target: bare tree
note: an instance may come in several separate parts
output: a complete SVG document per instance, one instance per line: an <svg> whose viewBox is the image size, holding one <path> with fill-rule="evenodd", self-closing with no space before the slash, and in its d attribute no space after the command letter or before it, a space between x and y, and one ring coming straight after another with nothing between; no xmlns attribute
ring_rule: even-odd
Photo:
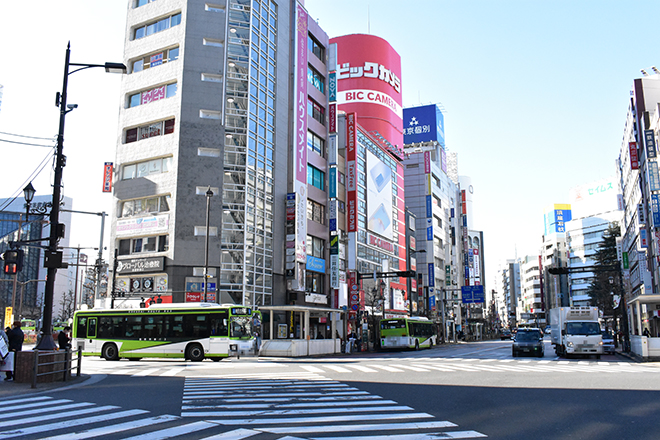
<svg viewBox="0 0 660 440"><path fill-rule="evenodd" d="M70 289L62 295L60 302L61 310L59 319L62 321L67 321L72 318L75 311L76 301L75 295L73 290Z"/></svg>

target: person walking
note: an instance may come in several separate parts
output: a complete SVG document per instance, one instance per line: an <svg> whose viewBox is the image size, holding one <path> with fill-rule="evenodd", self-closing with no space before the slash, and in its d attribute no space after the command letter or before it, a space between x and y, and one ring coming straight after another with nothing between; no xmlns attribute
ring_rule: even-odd
<svg viewBox="0 0 660 440"><path fill-rule="evenodd" d="M71 339L69 335L72 327L66 326L59 332L58 337L58 341L59 349L61 350L65 350L71 348Z"/></svg>
<svg viewBox="0 0 660 440"><path fill-rule="evenodd" d="M12 328L8 335L9 347L10 352L12 352L14 356L14 365L15 363L16 352L22 351L22 346L24 339L24 334L21 328L21 322L17 320L13 324ZM13 380L13 371L7 371L5 381Z"/></svg>

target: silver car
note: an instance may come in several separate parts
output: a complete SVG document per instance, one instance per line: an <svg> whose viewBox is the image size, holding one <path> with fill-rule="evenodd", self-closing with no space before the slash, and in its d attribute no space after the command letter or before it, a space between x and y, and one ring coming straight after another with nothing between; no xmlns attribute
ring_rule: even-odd
<svg viewBox="0 0 660 440"><path fill-rule="evenodd" d="M604 353L609 354L614 354L615 352L614 340L612 332L609 330L602 330L601 333L602 333L603 351Z"/></svg>

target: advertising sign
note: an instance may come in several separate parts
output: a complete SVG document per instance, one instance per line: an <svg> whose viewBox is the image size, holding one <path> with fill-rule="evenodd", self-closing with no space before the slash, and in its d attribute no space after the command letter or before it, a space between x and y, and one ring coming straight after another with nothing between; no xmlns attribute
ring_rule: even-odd
<svg viewBox="0 0 660 440"><path fill-rule="evenodd" d="M356 125L356 113L350 113L346 115L347 131L347 146L346 150L347 172L346 180L347 192L347 232L357 232L357 199L356 150L357 146Z"/></svg>
<svg viewBox="0 0 660 440"><path fill-rule="evenodd" d="M116 232L118 236L141 234L149 234L162 232L166 232L169 228L169 214L163 214L147 217L141 217L122 220L117 220Z"/></svg>
<svg viewBox="0 0 660 440"><path fill-rule="evenodd" d="M654 161L648 161L649 181L649 186L651 191L660 191L660 176L658 168L658 163Z"/></svg>
<svg viewBox="0 0 660 440"><path fill-rule="evenodd" d="M645 130L644 133L646 150L647 152L647 158L650 159L656 158L657 155L654 134L654 130Z"/></svg>
<svg viewBox="0 0 660 440"><path fill-rule="evenodd" d="M473 286L461 286L462 302L463 304L476 303L484 303L485 299L484 286L482 285L477 285Z"/></svg>
<svg viewBox="0 0 660 440"><path fill-rule="evenodd" d="M139 273L156 272L164 272L165 261L165 257L150 257L146 258L141 258L121 260L117 259L117 274Z"/></svg>
<svg viewBox="0 0 660 440"><path fill-rule="evenodd" d="M406 108L403 110L404 130L404 144L409 145L409 144L435 141L444 147L444 120L442 112L438 105L433 104L424 106Z"/></svg>
<svg viewBox="0 0 660 440"><path fill-rule="evenodd" d="M334 166L330 166L329 171L329 184L328 182L329 190L329 197L332 198L336 198L337 196L337 168Z"/></svg>
<svg viewBox="0 0 660 440"><path fill-rule="evenodd" d="M367 150L367 227L370 231L390 239L392 238L392 171L389 166L382 162L371 152Z"/></svg>
<svg viewBox="0 0 660 440"><path fill-rule="evenodd" d="M640 241L640 245L642 248L646 248L648 247L648 243L647 232L645 228L641 229L640 229L639 233Z"/></svg>
<svg viewBox="0 0 660 440"><path fill-rule="evenodd" d="M657 194L651 194L651 206L653 222L653 226L657 228L660 228L660 196Z"/></svg>
<svg viewBox="0 0 660 440"><path fill-rule="evenodd" d="M424 157L424 173L427 174L431 173L431 164L430 151L426 151L423 153Z"/></svg>
<svg viewBox="0 0 660 440"><path fill-rule="evenodd" d="M295 107L294 130L295 134L293 158L294 162L294 190L296 194L296 211L295 236L296 262L306 263L307 209L307 109L307 52L308 30L308 15L304 8L298 3L297 8L295 57L296 61L294 96Z"/></svg>
<svg viewBox="0 0 660 440"><path fill-rule="evenodd" d="M330 287L333 289L339 289L339 254L330 254Z"/></svg>
<svg viewBox="0 0 660 440"><path fill-rule="evenodd" d="M314 257L309 255L307 256L306 269L315 272L325 273L325 260L320 258Z"/></svg>
<svg viewBox="0 0 660 440"><path fill-rule="evenodd" d="M336 103L332 103L330 104L329 105L329 125L328 129L329 133L336 133L337 129L336 128L336 107L337 107Z"/></svg>
<svg viewBox="0 0 660 440"><path fill-rule="evenodd" d="M336 165L337 163L338 148L337 147L337 134L330 134L328 138L328 165Z"/></svg>
<svg viewBox="0 0 660 440"><path fill-rule="evenodd" d="M109 193L107 192L112 192L113 164L112 162L105 162L104 166L103 187L102 192Z"/></svg>
<svg viewBox="0 0 660 440"><path fill-rule="evenodd" d="M382 38L366 34L352 34L330 39L330 44L337 44L337 97L338 109L348 113L354 112L370 117L360 121L366 132L376 131L393 145L403 145L403 119L401 77L401 58L388 42Z"/></svg>
<svg viewBox="0 0 660 440"><path fill-rule="evenodd" d="M336 72L330 72L328 78L328 92L329 102L334 103L337 101L337 77Z"/></svg>
<svg viewBox="0 0 660 440"><path fill-rule="evenodd" d="M639 165L637 147L637 143L635 142L629 142L629 150L631 169L634 170L639 169Z"/></svg>
<svg viewBox="0 0 660 440"><path fill-rule="evenodd" d="M428 286L431 287L435 287L435 280L434 263L428 263Z"/></svg>

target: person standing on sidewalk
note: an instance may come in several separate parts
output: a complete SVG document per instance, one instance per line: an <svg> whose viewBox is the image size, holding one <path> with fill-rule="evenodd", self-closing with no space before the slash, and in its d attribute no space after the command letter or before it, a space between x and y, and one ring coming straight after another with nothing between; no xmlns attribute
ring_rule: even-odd
<svg viewBox="0 0 660 440"><path fill-rule="evenodd" d="M22 351L22 346L24 339L24 334L21 328L21 322L16 320L13 324L12 328L8 335L9 345L9 350L14 353L14 364L15 366L16 352ZM5 381L12 380L13 376L13 371L7 371Z"/></svg>

